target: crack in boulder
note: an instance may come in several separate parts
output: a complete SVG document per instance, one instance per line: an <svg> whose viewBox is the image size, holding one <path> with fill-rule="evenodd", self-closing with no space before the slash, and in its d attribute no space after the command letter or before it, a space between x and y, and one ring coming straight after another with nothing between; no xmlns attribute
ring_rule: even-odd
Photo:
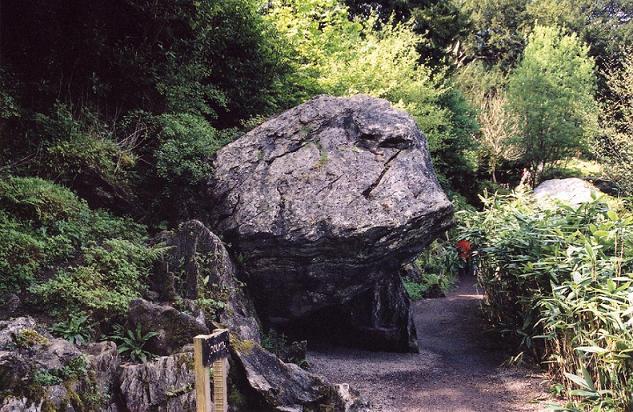
<svg viewBox="0 0 633 412"><path fill-rule="evenodd" d="M369 198L372 192L380 183L386 174L389 170L391 166L391 162L396 159L396 158L403 150L398 150L395 154L390 157L385 163L383 169L378 178L374 180L371 185L361 192L366 199Z"/></svg>

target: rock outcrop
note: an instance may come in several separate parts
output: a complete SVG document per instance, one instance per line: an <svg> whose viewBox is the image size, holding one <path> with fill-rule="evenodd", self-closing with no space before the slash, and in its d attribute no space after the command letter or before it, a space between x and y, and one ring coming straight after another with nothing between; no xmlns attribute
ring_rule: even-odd
<svg viewBox="0 0 633 412"><path fill-rule="evenodd" d="M397 274L403 262L410 260L437 236L452 224L452 206L440 187L433 170L425 139L410 116L391 107L387 101L364 96L349 98L319 97L288 111L256 128L218 152L208 187L210 223L231 246L243 267L246 280L260 314L267 321L281 326L329 307L346 305L360 296L375 300L374 288ZM374 335L379 337L381 328L399 328L399 332L411 334L405 342L391 347L395 350L411 350L409 342L416 337L407 312L392 317L397 324L375 326L368 312L366 324L355 325L365 330L376 329ZM405 301L383 301L395 310L408 310L406 295L397 292ZM402 288L400 283L391 287Z"/></svg>
<svg viewBox="0 0 633 412"><path fill-rule="evenodd" d="M566 203L575 206L592 201L592 196L597 196L603 193L589 182L578 178L567 178L565 179L555 179L547 180L539 184L534 190L534 197L539 204L544 205L550 204L555 201Z"/></svg>
<svg viewBox="0 0 633 412"><path fill-rule="evenodd" d="M259 342L261 338L259 320L252 303L236 276L235 267L222 241L198 220L183 222L174 232L163 232L153 242L164 244L168 249L152 277L152 288L159 294L159 300L170 302L178 300L189 306L192 312L199 310L193 300L201 298L221 306L213 308L213 317L209 319L198 319L211 325L215 322L219 326L226 327L242 338Z"/></svg>
<svg viewBox="0 0 633 412"><path fill-rule="evenodd" d="M114 342L106 341L89 344L83 351L91 368L91 378L90 387L81 388L82 392L96 391L99 395L99 404L102 411L113 412L119 411L116 401L118 390L118 375L121 362L119 354L117 350L117 346Z"/></svg>
<svg viewBox="0 0 633 412"><path fill-rule="evenodd" d="M262 410L266 409L289 412L300 412L310 410L330 410L338 412L370 412L368 403L362 400L357 392L350 389L348 385L332 385L319 376L306 371L291 363L285 363L254 342L242 341L238 343L234 340L231 348L233 356L236 361L236 366L247 381L251 391L255 393L260 403L256 410Z"/></svg>
<svg viewBox="0 0 633 412"><path fill-rule="evenodd" d="M128 327L133 331L136 325L141 325L144 331L152 331L158 334L149 340L146 345L146 349L153 354L162 355L169 355L176 352L184 346L192 343L194 336L201 334L209 334L210 330L205 324L189 314L179 311L171 306L152 303L142 299L136 299L130 303L128 314Z"/></svg>
<svg viewBox="0 0 633 412"><path fill-rule="evenodd" d="M36 411L60 410L67 411L101 409L110 402L109 392L100 392L101 385L108 385L109 379L100 374L95 366L99 361L93 356L87 356L72 343L62 339L55 338L38 326L34 319L27 316L0 322L0 412L29 410Z"/></svg>
<svg viewBox="0 0 633 412"><path fill-rule="evenodd" d="M121 366L120 381L120 388L125 408L131 412L143 412L147 411L168 412L195 411L195 376L193 370L193 354L189 352L160 357L147 363L125 365Z"/></svg>
<svg viewBox="0 0 633 412"><path fill-rule="evenodd" d="M154 277L154 296L163 302L155 302L139 299L130 303L127 328L135 328L138 324L144 332L155 331L159 334L145 344L145 349L161 356L140 364L128 363L121 359L113 342L98 342L80 346L52 336L31 317L22 317L0 322L0 412L62 410L67 412L89 410L109 412L128 411L132 412L155 411L168 412L195 411L195 385L191 342L194 335L207 333L216 326L230 327L232 333L229 381L232 411L292 411L319 410L322 406L337 412L365 412L368 407L354 391L343 385L334 385L294 364L286 363L260 346L259 324L251 302L236 279L233 265L221 241L198 221L184 223L175 233L164 234L163 241L172 247L166 254L160 271ZM291 359L306 350L304 342L290 347L286 355ZM210 310L202 310L198 307L215 300L222 304ZM173 302L163 298L170 288L176 294ZM177 308L169 303L181 305Z"/></svg>
<svg viewBox="0 0 633 412"><path fill-rule="evenodd" d="M180 225L176 231L162 233L155 241L169 247L152 278L152 288L158 295L159 304L140 300L134 301L130 306L128 321L132 325L138 323L146 330L158 331L160 335L148 343L155 352L168 355L197 334L208 333L201 328L227 327L232 332L232 343L230 379L238 396L245 404L241 408L236 405L235 410L258 410L302 411L309 407L318 409L320 405L333 405L335 411L347 412L364 411L364 404L355 392L338 388L319 377L292 364L284 362L260 346L261 335L259 322L252 303L236 276L236 269L221 240L200 222L193 220ZM123 365L120 377L121 392L126 408L132 411L145 411L143 404L160 411L189 410L193 394L193 374L184 367L191 352L171 354L141 365ZM199 307L200 298L220 302L224 307L200 314ZM177 301L188 308L174 308L169 304ZM287 355L292 358L294 348L292 344ZM188 310L190 314L178 309Z"/></svg>
<svg viewBox="0 0 633 412"><path fill-rule="evenodd" d="M349 328L356 332L355 335L362 337L365 346L375 350L394 350L417 352L418 346L415 326L410 308L410 301L402 285L402 281L397 271L391 277L381 280L369 291L353 299L350 303L350 317L347 323Z"/></svg>

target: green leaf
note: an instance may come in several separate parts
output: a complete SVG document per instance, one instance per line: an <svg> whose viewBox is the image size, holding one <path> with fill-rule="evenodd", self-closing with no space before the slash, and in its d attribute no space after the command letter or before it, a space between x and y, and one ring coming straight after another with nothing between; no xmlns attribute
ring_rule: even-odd
<svg viewBox="0 0 633 412"><path fill-rule="evenodd" d="M573 382L577 385L583 388L590 390L593 388L589 385L587 383L582 377L569 373L565 372L564 375Z"/></svg>
<svg viewBox="0 0 633 412"><path fill-rule="evenodd" d="M581 346L574 349L588 353L596 353L601 354L606 353L609 351L605 349L597 346Z"/></svg>

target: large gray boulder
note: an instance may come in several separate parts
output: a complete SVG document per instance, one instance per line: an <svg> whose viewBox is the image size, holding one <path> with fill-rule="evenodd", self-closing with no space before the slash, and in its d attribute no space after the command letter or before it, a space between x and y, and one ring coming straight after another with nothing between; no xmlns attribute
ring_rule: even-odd
<svg viewBox="0 0 633 412"><path fill-rule="evenodd" d="M391 279L403 262L410 260L452 223L452 205L440 188L432 166L425 138L409 115L391 107L387 101L364 96L337 98L323 96L290 110L256 128L218 152L208 186L210 220L213 227L231 247L245 270L246 279L260 312L268 322L281 325L329 307L346 304L369 291L385 279ZM403 329L408 327L408 313L397 317ZM396 305L407 310L408 304ZM392 349L409 350L400 346Z"/></svg>

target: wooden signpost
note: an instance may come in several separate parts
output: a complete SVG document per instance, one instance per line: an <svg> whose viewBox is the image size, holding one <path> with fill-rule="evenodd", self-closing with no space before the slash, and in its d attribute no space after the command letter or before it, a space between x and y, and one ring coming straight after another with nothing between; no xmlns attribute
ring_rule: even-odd
<svg viewBox="0 0 633 412"><path fill-rule="evenodd" d="M227 386L228 362L227 358L229 354L229 333L227 329L217 329L210 335L199 335L194 338L194 355L196 390L196 406L197 412L228 412ZM213 402L210 393L210 366L213 370Z"/></svg>

